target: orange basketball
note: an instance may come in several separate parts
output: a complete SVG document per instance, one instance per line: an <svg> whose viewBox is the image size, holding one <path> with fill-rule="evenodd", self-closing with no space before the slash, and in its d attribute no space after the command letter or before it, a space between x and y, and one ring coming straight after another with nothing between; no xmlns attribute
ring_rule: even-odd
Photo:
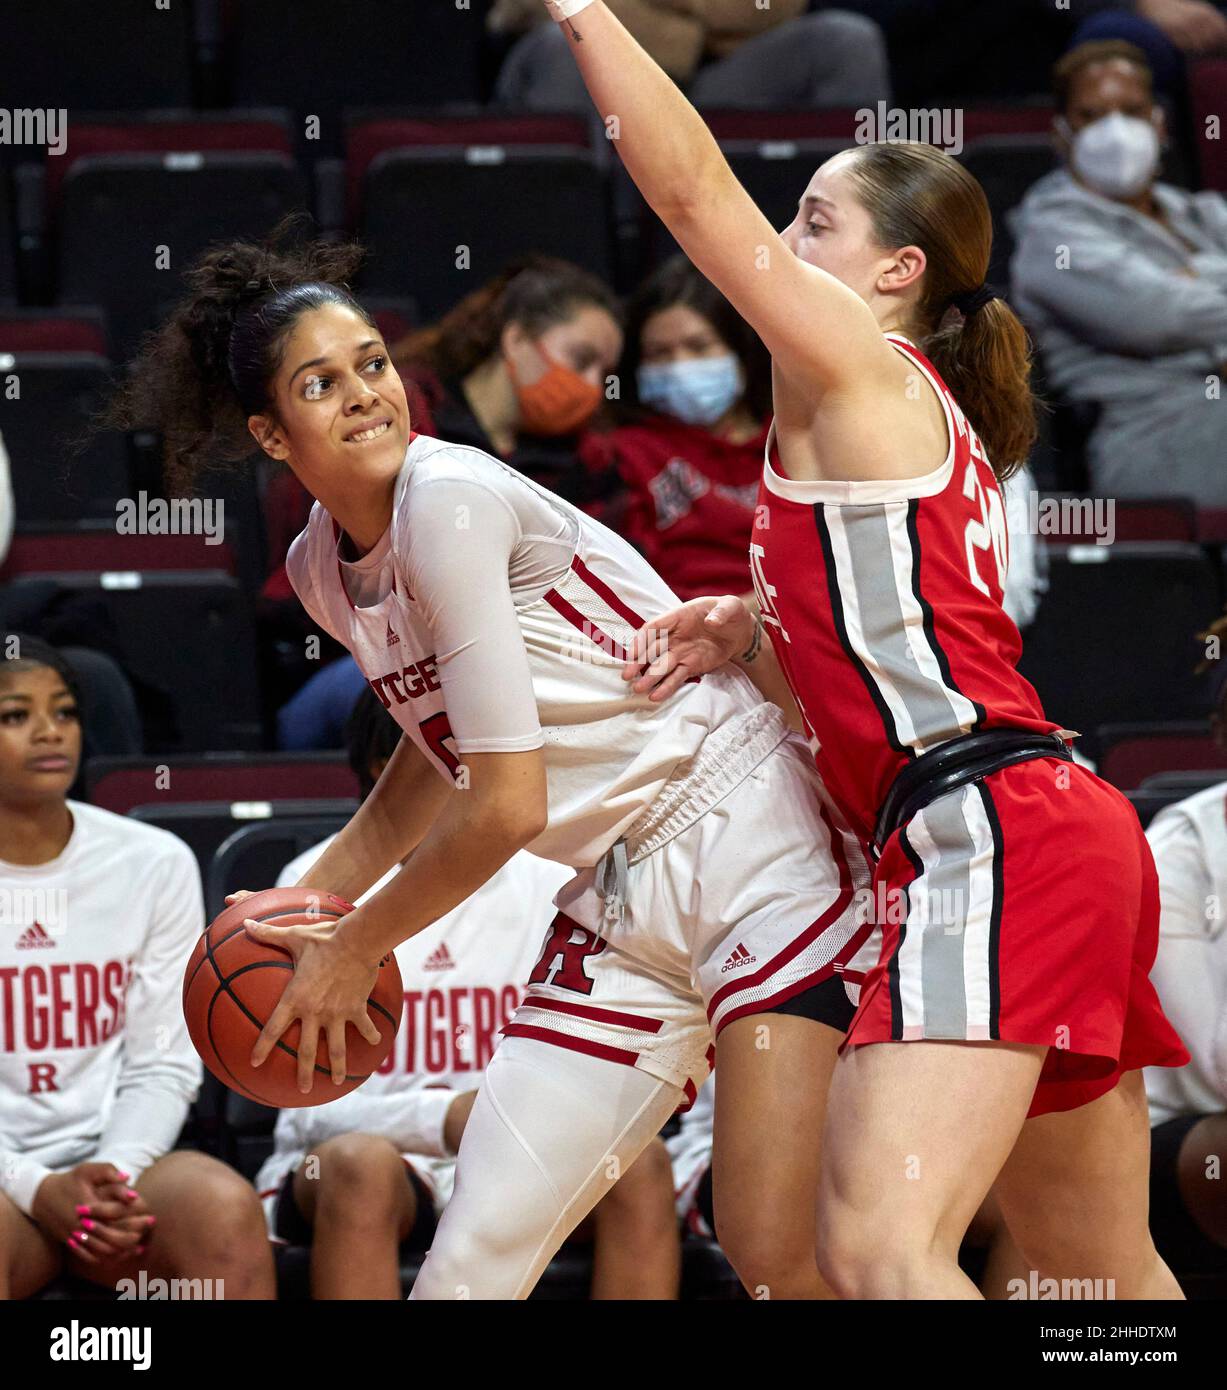
<svg viewBox="0 0 1227 1390"><path fill-rule="evenodd" d="M242 926L245 918L285 926L339 919L354 908L339 898L295 887L262 891L226 909L205 930L188 960L183 989L184 1012L192 1041L208 1069L229 1088L261 1104L287 1109L320 1105L356 1089L384 1061L393 1046L403 1007L403 984L394 956L388 955L380 963L375 986L367 1001L369 1014L381 1032L381 1043L372 1046L348 1023L346 1034L347 1077L339 1087L332 1082L326 1039L321 1033L314 1064L315 1081L306 1096L297 1087L297 1063L301 1026L296 1019L259 1068L250 1066L251 1049L280 999L294 967L289 952L254 941Z"/></svg>

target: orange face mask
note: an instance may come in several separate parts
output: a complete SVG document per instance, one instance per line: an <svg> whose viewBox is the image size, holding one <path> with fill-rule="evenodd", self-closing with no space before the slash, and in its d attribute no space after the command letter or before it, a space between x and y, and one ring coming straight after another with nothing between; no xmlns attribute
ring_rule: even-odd
<svg viewBox="0 0 1227 1390"><path fill-rule="evenodd" d="M589 382L576 371L552 358L539 345L538 350L549 366L546 374L538 381L529 385L520 384L512 358L505 353L505 360L515 388L520 409L522 427L528 433L545 436L561 436L577 432L592 418L604 397L601 388Z"/></svg>

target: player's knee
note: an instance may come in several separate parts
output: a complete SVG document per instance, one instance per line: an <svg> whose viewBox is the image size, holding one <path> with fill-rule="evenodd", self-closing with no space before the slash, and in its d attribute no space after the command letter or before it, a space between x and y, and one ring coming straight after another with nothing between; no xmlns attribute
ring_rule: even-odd
<svg viewBox="0 0 1227 1390"><path fill-rule="evenodd" d="M657 1137L647 1146L609 1191L603 1202L607 1210L623 1221L641 1218L655 1221L663 1210L672 1210L674 1201L672 1166L668 1152L661 1140Z"/></svg>
<svg viewBox="0 0 1227 1390"><path fill-rule="evenodd" d="M319 1146L315 1153L318 1163L317 1203L331 1209L347 1209L363 1212L382 1220L396 1210L403 1199L406 1178L403 1161L392 1143L381 1136L352 1133L335 1137Z"/></svg>
<svg viewBox="0 0 1227 1390"><path fill-rule="evenodd" d="M205 1155L190 1155L192 1161L182 1170L175 1195L167 1200L176 1206L172 1228L176 1233L173 1246L174 1261L184 1276L205 1268L211 1273L238 1284L246 1282L255 1265L271 1264L264 1213L257 1191L237 1171Z"/></svg>
<svg viewBox="0 0 1227 1390"><path fill-rule="evenodd" d="M812 1287L816 1268L813 1228L797 1221L795 1213L775 1215L746 1207L733 1206L723 1212L716 1210L716 1236L723 1252L751 1296L761 1298L790 1296L793 1289Z"/></svg>

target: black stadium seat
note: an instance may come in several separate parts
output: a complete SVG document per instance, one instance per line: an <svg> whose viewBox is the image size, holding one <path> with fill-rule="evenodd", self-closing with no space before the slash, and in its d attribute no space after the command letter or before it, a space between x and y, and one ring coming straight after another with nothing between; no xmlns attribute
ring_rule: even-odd
<svg viewBox="0 0 1227 1390"><path fill-rule="evenodd" d="M996 286L1005 289L1009 284L1009 266L1015 244L1007 215L1020 203L1033 184L1057 167L1058 157L1050 134L1021 134L976 138L968 143L961 156L962 162L983 186L992 212L994 236L988 281Z"/></svg>
<svg viewBox="0 0 1227 1390"><path fill-rule="evenodd" d="M273 818L239 826L219 845L208 867L205 882L206 905L210 917L223 910L225 895L244 888L257 889L273 887L282 871L289 862L310 849L326 837L339 832L348 821L352 811L332 816L316 814L301 819L279 814Z"/></svg>
<svg viewBox="0 0 1227 1390"><path fill-rule="evenodd" d="M288 818L296 823L315 818L320 826L314 840L322 839L345 823L357 808L357 801L335 800L269 800L249 802L191 802L141 805L132 808L126 813L134 819L169 830L187 843L198 859L203 883L218 849L236 832L253 823ZM207 911L210 918L225 904L211 906L206 898ZM272 886L268 883L246 885L254 889Z"/></svg>
<svg viewBox="0 0 1227 1390"><path fill-rule="evenodd" d="M376 155L365 178L361 238L372 250L363 274L363 288L377 293L415 296L425 320L440 314L495 275L510 258L531 251L563 257L608 279L612 277L613 228L607 181L592 154L573 148L488 146L399 148ZM467 268L457 268L463 249L467 247Z"/></svg>
<svg viewBox="0 0 1227 1390"><path fill-rule="evenodd" d="M38 353L0 354L0 431L11 462L16 516L24 522L62 522L84 517L116 518L115 502L132 493L127 441L117 433L97 433L79 453L75 443L85 433L90 416L100 406L111 368L107 360L88 353Z"/></svg>
<svg viewBox="0 0 1227 1390"><path fill-rule="evenodd" d="M6 172L0 168L0 306L15 302L17 295L16 252L16 235L12 204L12 197ZM5 344L0 341L0 351L4 350Z"/></svg>
<svg viewBox="0 0 1227 1390"><path fill-rule="evenodd" d="M104 307L117 361L129 357L141 333L152 326L183 294L181 274L210 243L233 237L263 237L285 213L306 206L306 185L298 166L285 154L194 153L97 155L77 161L63 180L58 222L59 302L96 302Z"/></svg>
<svg viewBox="0 0 1227 1390"><path fill-rule="evenodd" d="M134 686L144 722L146 749L151 752L206 748L248 748L258 746L260 733L256 651L249 602L237 580L221 571L87 572L22 575L10 581L7 592L18 601L38 600L72 607L78 622L109 638Z"/></svg>
<svg viewBox="0 0 1227 1390"><path fill-rule="evenodd" d="M298 0L289 8L262 0L233 0L228 38L231 74L230 101L240 105L271 105L292 108L301 132L308 117L319 117L318 137L311 142L314 151L336 156L341 150L343 108L360 105L471 103L483 99L480 58L488 0L470 0L462 6L446 0L367 0L353 15L330 0Z"/></svg>
<svg viewBox="0 0 1227 1390"><path fill-rule="evenodd" d="M1112 546L1072 546L1049 551L1050 585L1036 619L1026 633L1020 670L1037 688L1048 716L1083 735L1080 745L1093 758L1096 754L1094 732L1104 723L1197 718L1204 710L1203 686L1191 673L1198 652L1192 636L1219 606L1217 575L1205 553L1193 544L1124 541Z"/></svg>

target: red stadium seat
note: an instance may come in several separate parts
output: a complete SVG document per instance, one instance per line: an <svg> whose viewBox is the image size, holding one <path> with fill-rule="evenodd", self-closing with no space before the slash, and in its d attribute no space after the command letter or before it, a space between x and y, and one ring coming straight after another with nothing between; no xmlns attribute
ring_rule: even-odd
<svg viewBox="0 0 1227 1390"><path fill-rule="evenodd" d="M350 799L358 796L358 783L343 753L278 753L213 753L162 758L95 757L88 760L85 771L86 796L91 803L122 815L138 806L206 802L289 801L311 799Z"/></svg>
<svg viewBox="0 0 1227 1390"><path fill-rule="evenodd" d="M1122 791L1141 787L1146 779L1160 773L1189 772L1212 768L1223 768L1227 776L1227 755L1214 743L1204 722L1190 721L1175 721L1167 723L1103 726L1096 732L1101 751L1098 774Z"/></svg>
<svg viewBox="0 0 1227 1390"><path fill-rule="evenodd" d="M253 110L203 114L187 112L167 112L127 117L107 117L74 125L65 156L46 161L46 205L52 216L58 207L59 195L64 178L78 160L91 156L124 154L261 153L292 155L293 147L286 114L278 110Z"/></svg>
<svg viewBox="0 0 1227 1390"><path fill-rule="evenodd" d="M1188 83L1202 184L1207 189L1227 192L1227 146L1221 126L1227 107L1227 58L1205 58L1188 62Z"/></svg>
<svg viewBox="0 0 1227 1390"><path fill-rule="evenodd" d="M109 355L103 315L100 310L90 307L15 309L0 309L0 353L83 353L105 358Z"/></svg>
<svg viewBox="0 0 1227 1390"><path fill-rule="evenodd" d="M222 570L235 575L235 558L229 541L210 546L205 536L197 534L165 535L117 535L114 520L102 522L84 522L72 529L18 529L0 572L0 582L20 574L69 572L82 570L114 573L160 570Z"/></svg>

